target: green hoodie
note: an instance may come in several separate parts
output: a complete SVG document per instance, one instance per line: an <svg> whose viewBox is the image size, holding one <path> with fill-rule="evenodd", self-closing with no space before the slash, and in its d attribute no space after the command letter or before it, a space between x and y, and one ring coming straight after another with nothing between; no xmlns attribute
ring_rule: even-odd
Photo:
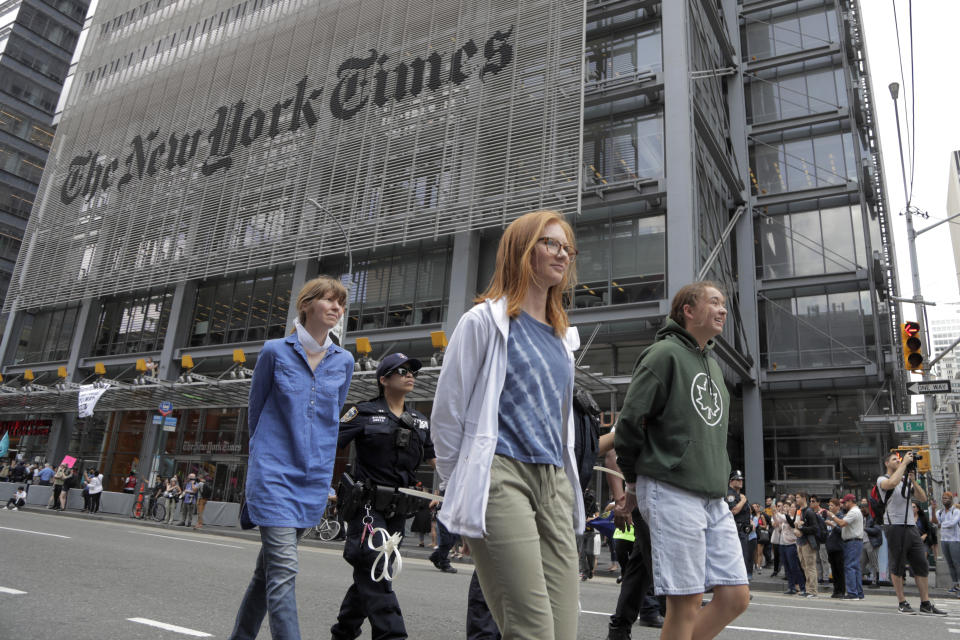
<svg viewBox="0 0 960 640"><path fill-rule="evenodd" d="M710 498L726 496L730 467L726 446L729 397L719 365L708 353L714 347L711 340L702 350L693 336L671 318L657 333L655 342L640 355L615 430L615 444L619 465L628 482L634 482L637 475L650 477Z"/></svg>

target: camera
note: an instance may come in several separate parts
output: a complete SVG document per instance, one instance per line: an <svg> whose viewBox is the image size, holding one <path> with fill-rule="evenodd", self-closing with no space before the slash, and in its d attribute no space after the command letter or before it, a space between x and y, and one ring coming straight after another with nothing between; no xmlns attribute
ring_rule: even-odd
<svg viewBox="0 0 960 640"><path fill-rule="evenodd" d="M406 449L409 445L412 431L409 429L401 428L396 430L395 435L395 447L399 449Z"/></svg>
<svg viewBox="0 0 960 640"><path fill-rule="evenodd" d="M918 462L923 460L923 456L920 452L911 450L900 451L901 458L905 457L908 453L912 453L913 458L909 464L906 467L905 471L907 474L918 471Z"/></svg>

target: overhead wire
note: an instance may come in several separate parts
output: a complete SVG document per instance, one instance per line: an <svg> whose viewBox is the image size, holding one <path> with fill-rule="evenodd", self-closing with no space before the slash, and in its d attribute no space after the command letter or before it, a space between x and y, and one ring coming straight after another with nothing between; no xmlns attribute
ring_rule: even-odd
<svg viewBox="0 0 960 640"><path fill-rule="evenodd" d="M911 105L911 118L910 127L911 131L910 150L910 172L909 189L910 199L912 202L913 187L915 171L916 134L915 130L916 116L916 104L914 50L913 23L912 0L908 0L909 34L910 66L911 84L910 82Z"/></svg>
<svg viewBox="0 0 960 640"><path fill-rule="evenodd" d="M903 62L903 49L901 43L899 25L899 21L897 13L896 0L891 0L893 9L894 22L901 79L901 86L905 95L907 90ZM908 114L906 104L906 100L904 100L904 117L906 124L908 155L907 160L910 166L909 172L912 177L913 171L913 158L909 151L912 148L913 130L910 124L913 113L913 104ZM905 195L907 200L905 204L907 208L910 206L912 192L910 188ZM912 0L908 0L912 4Z"/></svg>

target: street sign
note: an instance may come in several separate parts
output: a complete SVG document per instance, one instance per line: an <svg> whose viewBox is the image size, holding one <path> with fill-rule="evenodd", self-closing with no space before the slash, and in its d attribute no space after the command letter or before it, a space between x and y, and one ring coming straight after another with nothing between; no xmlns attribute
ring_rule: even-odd
<svg viewBox="0 0 960 640"><path fill-rule="evenodd" d="M925 425L923 421L899 421L895 423L895 433L908 433L923 432L925 429Z"/></svg>
<svg viewBox="0 0 960 640"><path fill-rule="evenodd" d="M159 404L158 411L161 415L166 416L170 414L173 410L172 402L168 401L163 401Z"/></svg>
<svg viewBox="0 0 960 640"><path fill-rule="evenodd" d="M931 381L917 382L909 384L907 387L908 394L915 395L943 394L952 392L951 380L933 380Z"/></svg>
<svg viewBox="0 0 960 640"><path fill-rule="evenodd" d="M161 425L163 422L163 416L162 416L158 414L154 414L152 419L152 423L155 425Z"/></svg>
<svg viewBox="0 0 960 640"><path fill-rule="evenodd" d="M175 432L177 423L177 418L170 416L165 416L163 419L163 431Z"/></svg>

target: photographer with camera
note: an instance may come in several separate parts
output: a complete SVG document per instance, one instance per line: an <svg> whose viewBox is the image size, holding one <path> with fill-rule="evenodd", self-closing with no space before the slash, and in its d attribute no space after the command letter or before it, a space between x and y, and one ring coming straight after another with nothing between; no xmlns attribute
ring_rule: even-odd
<svg viewBox="0 0 960 640"><path fill-rule="evenodd" d="M877 478L877 486L883 503L884 515L882 520L888 545L888 562L892 581L899 603L899 612L912 615L916 613L904 597L904 582L907 564L911 568L921 597L920 614L929 615L947 615L929 602L928 567L925 546L917 530L911 503L912 498L924 502L928 499L925 491L916 482L916 457L913 451L906 451L902 457L895 451L888 454L883 461L887 472Z"/></svg>
<svg viewBox="0 0 960 640"><path fill-rule="evenodd" d="M336 623L331 629L332 640L352 640L360 635L361 626L368 618L374 638L407 638L406 630L398 600L390 579L375 581L370 575L379 554L368 546L367 536L374 535L370 526L387 530L390 534L403 533L405 521L419 509L422 499L397 492L398 487L413 487L417 482L416 471L423 459L435 467L435 456L427 416L405 405L405 396L413 390L421 362L396 352L383 358L377 370L380 395L345 412L340 420L338 448L356 443L355 479L345 474L337 497L338 507L348 525L343 557L353 568L353 581L342 602ZM383 544L378 535L374 543Z"/></svg>

